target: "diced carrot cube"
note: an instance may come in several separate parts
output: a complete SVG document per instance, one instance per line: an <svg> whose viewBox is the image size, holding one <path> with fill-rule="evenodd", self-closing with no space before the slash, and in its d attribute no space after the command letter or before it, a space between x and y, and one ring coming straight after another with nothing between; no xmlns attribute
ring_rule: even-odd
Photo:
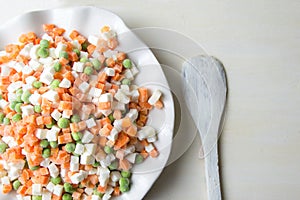
<svg viewBox="0 0 300 200"><path fill-rule="evenodd" d="M12 185L10 184L3 184L2 189L2 193L5 194L9 193L12 189Z"/></svg>

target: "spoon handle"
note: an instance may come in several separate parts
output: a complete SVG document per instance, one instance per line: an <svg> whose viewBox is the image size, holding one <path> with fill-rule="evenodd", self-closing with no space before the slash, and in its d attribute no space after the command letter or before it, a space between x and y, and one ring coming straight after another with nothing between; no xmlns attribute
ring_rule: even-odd
<svg viewBox="0 0 300 200"><path fill-rule="evenodd" d="M207 189L208 199L211 200L221 200L220 180L219 177L218 157L218 147L217 143L211 150L209 154L205 157L205 169L207 185Z"/></svg>

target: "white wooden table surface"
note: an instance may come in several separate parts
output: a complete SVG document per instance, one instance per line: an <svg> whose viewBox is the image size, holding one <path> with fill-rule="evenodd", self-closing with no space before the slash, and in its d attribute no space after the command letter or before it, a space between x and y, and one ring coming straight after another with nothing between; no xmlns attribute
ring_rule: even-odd
<svg viewBox="0 0 300 200"><path fill-rule="evenodd" d="M95 5L112 11L122 17L130 28L153 27L162 27L178 31L192 38L199 43L211 54L219 58L225 65L228 77L229 89L228 108L225 127L220 140L221 174L222 190L225 199L235 200L246 199L295 199L300 196L300 171L300 156L299 152L300 140L300 32L299 24L300 20L300 1L266 0L241 1L235 0L185 0L113 0L93 1L67 0L63 1L30 0L26 1L16 0L3 1L0 7L0 24L12 17L27 11L71 5ZM200 142L198 136L188 151L178 160L166 168L145 199L153 200L205 199L205 181L202 160L197 159Z"/></svg>

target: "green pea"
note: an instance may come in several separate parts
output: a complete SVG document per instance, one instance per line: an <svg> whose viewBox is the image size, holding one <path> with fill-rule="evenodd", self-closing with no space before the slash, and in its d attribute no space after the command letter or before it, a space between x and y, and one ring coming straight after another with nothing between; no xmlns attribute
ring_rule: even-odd
<svg viewBox="0 0 300 200"><path fill-rule="evenodd" d="M129 185L130 182L128 178L121 177L119 180L119 184L120 186Z"/></svg>
<svg viewBox="0 0 300 200"><path fill-rule="evenodd" d="M144 158L142 155L138 154L137 153L135 160L135 164L139 164L143 162Z"/></svg>
<svg viewBox="0 0 300 200"><path fill-rule="evenodd" d="M123 79L122 79L121 83L124 85L130 85L131 83L131 81L129 79L125 78Z"/></svg>
<svg viewBox="0 0 300 200"><path fill-rule="evenodd" d="M92 75L93 71L93 68L89 66L88 66L84 68L84 73L88 75Z"/></svg>
<svg viewBox="0 0 300 200"><path fill-rule="evenodd" d="M42 88L42 82L38 81L34 81L32 84L33 87L39 89L41 86Z"/></svg>
<svg viewBox="0 0 300 200"><path fill-rule="evenodd" d="M69 193L73 193L74 189L70 183L64 183L64 190Z"/></svg>
<svg viewBox="0 0 300 200"><path fill-rule="evenodd" d="M22 95L17 95L16 97L16 101L20 103L21 101L22 103L22 98L21 100Z"/></svg>
<svg viewBox="0 0 300 200"><path fill-rule="evenodd" d="M55 120L53 118L51 124L46 124L46 126L49 130L50 129L55 125Z"/></svg>
<svg viewBox="0 0 300 200"><path fill-rule="evenodd" d="M110 119L111 123L113 123L115 119L114 120L113 114L109 114L108 118Z"/></svg>
<svg viewBox="0 0 300 200"><path fill-rule="evenodd" d="M97 59L93 59L92 62L93 67L97 70L100 70L101 66L101 62Z"/></svg>
<svg viewBox="0 0 300 200"><path fill-rule="evenodd" d="M0 141L0 153L4 153L8 147L8 145L2 141Z"/></svg>
<svg viewBox="0 0 300 200"><path fill-rule="evenodd" d="M6 117L4 117L3 122L4 125L9 125L10 123L10 119Z"/></svg>
<svg viewBox="0 0 300 200"><path fill-rule="evenodd" d="M93 194L98 196L101 197L104 195L104 194L98 191L96 187L93 191Z"/></svg>
<svg viewBox="0 0 300 200"><path fill-rule="evenodd" d="M91 165L94 167L96 167L100 166L100 162L97 162L97 161Z"/></svg>
<svg viewBox="0 0 300 200"><path fill-rule="evenodd" d="M57 148L58 147L58 143L55 141L50 141L50 146L53 148Z"/></svg>
<svg viewBox="0 0 300 200"><path fill-rule="evenodd" d="M130 188L129 185L122 185L124 186L120 186L120 190L122 193L127 192L128 192Z"/></svg>
<svg viewBox="0 0 300 200"><path fill-rule="evenodd" d="M71 194L65 193L62 198L62 200L72 200L73 199Z"/></svg>
<svg viewBox="0 0 300 200"><path fill-rule="evenodd" d="M121 176L125 178L129 178L131 176L131 172L129 171L122 171L121 174Z"/></svg>
<svg viewBox="0 0 300 200"><path fill-rule="evenodd" d="M59 87L60 81L57 79L55 79L51 82L50 87L51 89L55 89Z"/></svg>
<svg viewBox="0 0 300 200"><path fill-rule="evenodd" d="M38 195L33 195L32 198L32 200L42 200L42 196Z"/></svg>
<svg viewBox="0 0 300 200"><path fill-rule="evenodd" d="M116 160L112 162L108 167L110 170L116 170L118 167L118 161Z"/></svg>
<svg viewBox="0 0 300 200"><path fill-rule="evenodd" d="M125 59L125 61L124 59L122 63L124 67L128 69L132 68L132 63L130 59Z"/></svg>
<svg viewBox="0 0 300 200"><path fill-rule="evenodd" d="M84 51L88 51L87 50L88 45L89 45L87 41L86 41L80 46L82 46L82 50Z"/></svg>
<svg viewBox="0 0 300 200"><path fill-rule="evenodd" d="M49 56L49 50L47 49L48 48L40 47L37 52L37 55L42 58L45 58Z"/></svg>
<svg viewBox="0 0 300 200"><path fill-rule="evenodd" d="M46 126L46 128L50 129L54 126L53 122L52 124L48 124L44 126Z"/></svg>
<svg viewBox="0 0 300 200"><path fill-rule="evenodd" d="M41 113L42 109L41 110L41 105L35 105L34 107L34 111L37 113Z"/></svg>
<svg viewBox="0 0 300 200"><path fill-rule="evenodd" d="M20 88L16 90L16 95L22 95L23 93L23 89Z"/></svg>
<svg viewBox="0 0 300 200"><path fill-rule="evenodd" d="M21 186L21 182L19 180L15 180L13 183L13 189L15 190L19 190L17 189Z"/></svg>
<svg viewBox="0 0 300 200"><path fill-rule="evenodd" d="M40 146L43 148L47 148L49 144L48 140L45 139L40 141Z"/></svg>
<svg viewBox="0 0 300 200"><path fill-rule="evenodd" d="M60 181L62 181L60 177L59 176L55 178L52 177L51 180L51 182L56 185L60 183L62 182Z"/></svg>
<svg viewBox="0 0 300 200"><path fill-rule="evenodd" d="M21 103L17 103L15 107L15 111L18 113L21 113L22 112L21 107L23 104Z"/></svg>
<svg viewBox="0 0 300 200"><path fill-rule="evenodd" d="M41 167L37 166L33 166L29 168L31 169L30 170L34 171L39 169Z"/></svg>
<svg viewBox="0 0 300 200"><path fill-rule="evenodd" d="M80 60L80 62L85 63L89 61L88 58L84 57L83 56Z"/></svg>
<svg viewBox="0 0 300 200"><path fill-rule="evenodd" d="M59 72L61 70L62 66L60 63L61 62L56 62L53 67L55 68L53 69L57 72Z"/></svg>
<svg viewBox="0 0 300 200"><path fill-rule="evenodd" d="M12 101L10 104L10 109L13 110L14 110L16 105L18 102L16 101Z"/></svg>
<svg viewBox="0 0 300 200"><path fill-rule="evenodd" d="M0 123L3 123L3 120L5 116L5 114L1 112L0 115Z"/></svg>
<svg viewBox="0 0 300 200"><path fill-rule="evenodd" d="M109 154L113 152L113 149L111 147L107 146L105 146L104 149L105 153Z"/></svg>
<svg viewBox="0 0 300 200"><path fill-rule="evenodd" d="M29 96L30 98L31 94L29 90L25 90L22 95L21 98L22 101L26 103L30 103L29 100Z"/></svg>
<svg viewBox="0 0 300 200"><path fill-rule="evenodd" d="M13 122L17 122L21 120L22 119L22 115L18 113L12 116L12 120Z"/></svg>
<svg viewBox="0 0 300 200"><path fill-rule="evenodd" d="M49 48L49 41L44 39L43 38L40 42L40 47L45 48Z"/></svg>
<svg viewBox="0 0 300 200"><path fill-rule="evenodd" d="M51 153L51 150L47 148L45 149L43 149L42 153L42 157L45 158L46 158L50 157Z"/></svg>
<svg viewBox="0 0 300 200"><path fill-rule="evenodd" d="M80 141L82 137L82 133L80 132L72 132L71 134L73 139L76 141Z"/></svg>
<svg viewBox="0 0 300 200"><path fill-rule="evenodd" d="M73 115L72 114L71 121L73 123L77 123L81 121L79 120L81 120L79 115L77 114Z"/></svg>
<svg viewBox="0 0 300 200"><path fill-rule="evenodd" d="M21 102L22 102L21 96L22 98L23 91L20 87L16 92L16 101L20 103Z"/></svg>
<svg viewBox="0 0 300 200"><path fill-rule="evenodd" d="M68 59L68 57L69 57L67 52L65 51L61 51L59 54L59 58L63 58Z"/></svg>
<svg viewBox="0 0 300 200"><path fill-rule="evenodd" d="M4 98L3 97L1 93L0 96L0 100Z"/></svg>
<svg viewBox="0 0 300 200"><path fill-rule="evenodd" d="M60 128L68 128L70 124L70 123L69 119L65 118L60 118L57 123Z"/></svg>
<svg viewBox="0 0 300 200"><path fill-rule="evenodd" d="M71 153L75 151L76 145L73 143L67 143L65 146L66 151L69 153Z"/></svg>
<svg viewBox="0 0 300 200"><path fill-rule="evenodd" d="M80 50L78 49L73 49L73 52L75 52L79 58L80 55Z"/></svg>

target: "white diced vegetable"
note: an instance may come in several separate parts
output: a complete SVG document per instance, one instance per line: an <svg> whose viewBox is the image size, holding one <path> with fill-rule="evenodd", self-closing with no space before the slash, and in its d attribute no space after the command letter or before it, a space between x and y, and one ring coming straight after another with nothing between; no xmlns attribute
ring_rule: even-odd
<svg viewBox="0 0 300 200"><path fill-rule="evenodd" d="M42 96L48 100L53 102L57 102L59 101L59 97L57 92L53 90L48 90L50 91L45 92Z"/></svg>
<svg viewBox="0 0 300 200"><path fill-rule="evenodd" d="M51 163L48 167L49 172L51 177L55 177L54 178L58 176L59 174L59 170L57 166L53 163Z"/></svg>
<svg viewBox="0 0 300 200"><path fill-rule="evenodd" d="M16 81L18 82L14 82L10 84L7 88L8 92L12 93L16 91L18 89L22 87L23 83L22 81Z"/></svg>
<svg viewBox="0 0 300 200"><path fill-rule="evenodd" d="M54 109L52 113L51 112L51 117L57 121L59 120L62 115L57 109Z"/></svg>
<svg viewBox="0 0 300 200"><path fill-rule="evenodd" d="M64 186L63 188L63 185L60 185L58 184L54 186L53 193L54 194L58 196L62 196Z"/></svg>
<svg viewBox="0 0 300 200"><path fill-rule="evenodd" d="M33 93L29 98L29 102L33 105L40 105L40 103L41 95L37 92Z"/></svg>
<svg viewBox="0 0 300 200"><path fill-rule="evenodd" d="M70 165L70 171L74 172L79 170L79 157L77 156L71 156Z"/></svg>
<svg viewBox="0 0 300 200"><path fill-rule="evenodd" d="M115 74L115 70L112 68L108 68L107 66L104 70L104 71L107 75L108 76L114 76Z"/></svg>
<svg viewBox="0 0 300 200"><path fill-rule="evenodd" d="M82 62L74 62L72 69L77 72L83 72L84 68L84 63Z"/></svg>
<svg viewBox="0 0 300 200"><path fill-rule="evenodd" d="M42 139L40 140L46 139L46 137L48 129L42 129L38 128L38 130L37 128L35 134L37 138Z"/></svg>
<svg viewBox="0 0 300 200"><path fill-rule="evenodd" d="M31 105L25 105L27 106L23 106L21 107L22 113L22 117L29 116L33 114L34 114L34 107Z"/></svg>
<svg viewBox="0 0 300 200"><path fill-rule="evenodd" d="M79 143L77 143L75 148L74 153L79 154L77 155L82 155L84 151L84 145Z"/></svg>
<svg viewBox="0 0 300 200"><path fill-rule="evenodd" d="M113 98L112 97L111 93L103 93L105 94L101 94L99 98L99 102L108 102L112 101Z"/></svg>
<svg viewBox="0 0 300 200"><path fill-rule="evenodd" d="M31 59L28 64L29 64L30 67L35 71L36 71L42 67L41 63L39 62L37 62L39 61L35 59Z"/></svg>
<svg viewBox="0 0 300 200"><path fill-rule="evenodd" d="M85 146L86 152L84 152L90 155L94 155L97 147L97 145L92 143L87 144L83 145Z"/></svg>
<svg viewBox="0 0 300 200"><path fill-rule="evenodd" d="M67 80L69 79L64 78L59 85L59 87L64 88L70 88L71 86L71 81Z"/></svg>
<svg viewBox="0 0 300 200"><path fill-rule="evenodd" d="M89 35L88 38L88 42L94 45L95 46L97 46L99 42L100 38L97 36L93 35Z"/></svg>
<svg viewBox="0 0 300 200"><path fill-rule="evenodd" d="M128 104L130 102L130 98L124 94L121 90L118 90L114 97L116 98L114 99L116 99L120 102L126 104Z"/></svg>
<svg viewBox="0 0 300 200"><path fill-rule="evenodd" d="M33 59L37 59L38 57L37 52L39 48L39 45L35 45L30 49L30 53L28 54L30 54L30 58Z"/></svg>
<svg viewBox="0 0 300 200"><path fill-rule="evenodd" d="M46 189L52 193L54 189L55 186L51 181L47 184Z"/></svg>
<svg viewBox="0 0 300 200"><path fill-rule="evenodd" d="M86 93L89 89L90 86L89 85L87 82L82 82L78 87L78 88L82 93Z"/></svg>
<svg viewBox="0 0 300 200"><path fill-rule="evenodd" d="M32 195L41 195L42 193L42 185L40 184L33 184L32 187Z"/></svg>
<svg viewBox="0 0 300 200"><path fill-rule="evenodd" d="M96 124L96 123L94 119L93 118L89 118L91 119L86 120L86 124L87 128L91 128L97 125Z"/></svg>
<svg viewBox="0 0 300 200"><path fill-rule="evenodd" d="M162 94L161 91L157 90L156 89L148 100L148 102L150 105L154 105L160 98Z"/></svg>
<svg viewBox="0 0 300 200"><path fill-rule="evenodd" d="M80 157L80 164L87 165L93 164L95 163L95 159L94 156L89 154L90 153L84 152Z"/></svg>

